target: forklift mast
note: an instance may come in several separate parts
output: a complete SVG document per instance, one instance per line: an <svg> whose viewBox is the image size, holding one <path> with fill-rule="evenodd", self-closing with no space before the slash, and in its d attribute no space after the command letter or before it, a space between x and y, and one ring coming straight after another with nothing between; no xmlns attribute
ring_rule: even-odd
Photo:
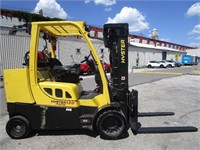
<svg viewBox="0 0 200 150"><path fill-rule="evenodd" d="M128 24L126 23L121 23L119 24L106 24L105 23L103 32L104 42L105 47L107 47L110 51L109 60L110 58L111 72L111 86L110 90L111 96L111 101L121 101L125 100L128 92L128 86L129 88L128 81L128 32L129 34L128 28Z"/></svg>

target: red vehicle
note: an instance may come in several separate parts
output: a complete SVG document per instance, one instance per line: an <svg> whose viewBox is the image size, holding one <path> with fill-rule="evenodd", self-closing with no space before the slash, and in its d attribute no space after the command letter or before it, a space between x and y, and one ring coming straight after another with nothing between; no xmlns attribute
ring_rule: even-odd
<svg viewBox="0 0 200 150"><path fill-rule="evenodd" d="M84 73L90 74L93 74L93 71L88 64L84 63L81 63L79 68L79 72L82 76Z"/></svg>
<svg viewBox="0 0 200 150"><path fill-rule="evenodd" d="M89 75L94 74L95 69L95 65L93 59L89 59L89 58L91 54L87 55L89 56L85 56L83 62L82 60L79 68L79 72L80 74L84 74L85 73ZM84 63L85 62L87 63Z"/></svg>
<svg viewBox="0 0 200 150"><path fill-rule="evenodd" d="M80 66L79 70L80 74L84 74L85 73L90 74L94 74L93 68L92 70L91 68L88 64L84 63L81 63ZM110 71L110 64L103 62L102 63L103 67L105 71L105 72L109 73Z"/></svg>
<svg viewBox="0 0 200 150"><path fill-rule="evenodd" d="M85 74L90 75L94 74L95 68L94 62L93 59L89 59L90 55L86 56L85 56L83 61L81 61L81 63L79 65L79 74L81 75ZM110 64L104 63L106 62L101 61L104 69L106 73L107 72L110 72ZM74 62L75 62L72 56L71 56ZM76 62L75 64L77 64Z"/></svg>

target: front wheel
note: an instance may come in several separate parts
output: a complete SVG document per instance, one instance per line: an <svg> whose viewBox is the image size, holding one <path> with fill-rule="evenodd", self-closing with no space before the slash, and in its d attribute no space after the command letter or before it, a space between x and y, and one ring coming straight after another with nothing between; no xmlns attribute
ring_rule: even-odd
<svg viewBox="0 0 200 150"><path fill-rule="evenodd" d="M92 75L93 73L92 69L88 69L87 73L88 75Z"/></svg>
<svg viewBox="0 0 200 150"><path fill-rule="evenodd" d="M110 73L110 68L108 68L107 71L107 73Z"/></svg>
<svg viewBox="0 0 200 150"><path fill-rule="evenodd" d="M120 111L113 110L110 110L106 111L100 115L97 121L97 128L101 137L107 139L111 139L111 140L120 138L126 130L126 120L122 113L118 112Z"/></svg>
<svg viewBox="0 0 200 150"><path fill-rule="evenodd" d="M166 66L170 68L174 67L170 64L168 65Z"/></svg>
<svg viewBox="0 0 200 150"><path fill-rule="evenodd" d="M154 68L150 65L148 65L147 68Z"/></svg>
<svg viewBox="0 0 200 150"><path fill-rule="evenodd" d="M30 123L25 117L21 116L15 116L13 117L7 122L6 127L6 131L9 136L14 139L19 139L24 138L29 134L30 130Z"/></svg>
<svg viewBox="0 0 200 150"><path fill-rule="evenodd" d="M160 65L160 68L164 68L164 65Z"/></svg>

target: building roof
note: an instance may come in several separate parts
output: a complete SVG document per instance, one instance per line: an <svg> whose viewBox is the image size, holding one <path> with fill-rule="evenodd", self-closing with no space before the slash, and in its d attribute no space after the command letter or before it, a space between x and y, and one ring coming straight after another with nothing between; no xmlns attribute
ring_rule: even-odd
<svg viewBox="0 0 200 150"><path fill-rule="evenodd" d="M149 48L157 50L162 50L175 52L179 52L186 53L185 51L182 51L167 47L160 46L158 45L154 45L146 44L142 43L130 42L130 45L137 47L138 47L142 48L140 47L145 48Z"/></svg>

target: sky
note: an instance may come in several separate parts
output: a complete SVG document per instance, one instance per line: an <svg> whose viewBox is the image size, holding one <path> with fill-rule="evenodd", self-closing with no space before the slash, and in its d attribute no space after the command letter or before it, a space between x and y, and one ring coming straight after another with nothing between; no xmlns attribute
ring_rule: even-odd
<svg viewBox="0 0 200 150"><path fill-rule="evenodd" d="M89 25L101 27L106 23L129 23L129 34L142 35L146 37L150 37L152 29L157 28L159 36L157 39L188 46L196 47L200 47L200 0L1 0L0 4L1 8L11 9L16 10L21 10L25 11L38 13L42 9L45 16L62 18L63 19L75 21L85 21Z"/></svg>

